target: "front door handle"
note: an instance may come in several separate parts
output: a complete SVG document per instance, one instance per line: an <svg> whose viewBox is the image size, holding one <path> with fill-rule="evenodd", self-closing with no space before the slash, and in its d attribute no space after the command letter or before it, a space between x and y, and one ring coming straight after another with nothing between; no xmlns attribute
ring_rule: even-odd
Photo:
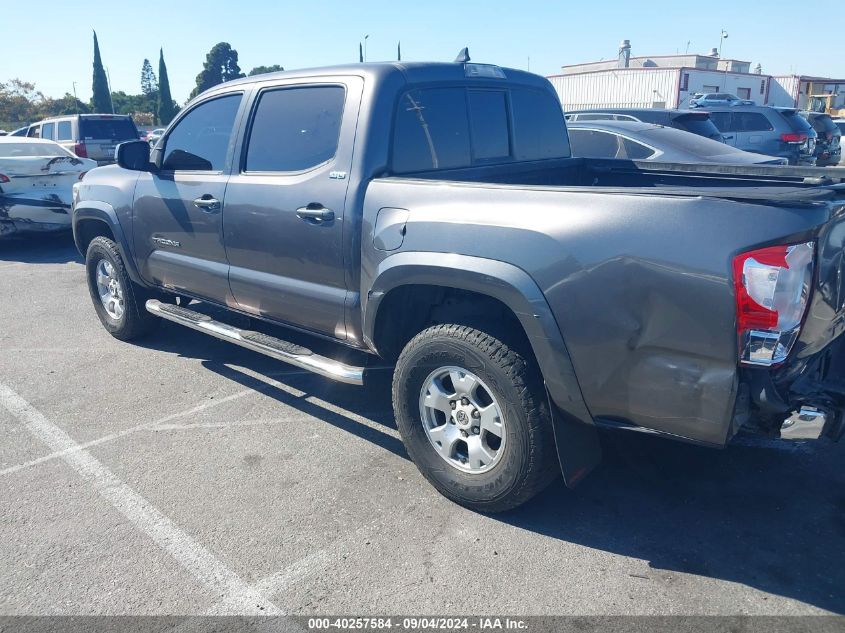
<svg viewBox="0 0 845 633"><path fill-rule="evenodd" d="M298 208L296 213L299 218L317 224L331 222L335 219L335 215L333 211L324 207L321 205L312 203L305 207Z"/></svg>
<svg viewBox="0 0 845 633"><path fill-rule="evenodd" d="M201 197L194 200L193 202L196 207L207 213L211 213L220 209L220 201L209 194L206 194Z"/></svg>

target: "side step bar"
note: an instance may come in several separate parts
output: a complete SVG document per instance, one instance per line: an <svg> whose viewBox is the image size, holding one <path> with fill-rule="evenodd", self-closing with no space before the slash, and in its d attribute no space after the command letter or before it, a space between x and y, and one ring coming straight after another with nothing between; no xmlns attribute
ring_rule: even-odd
<svg viewBox="0 0 845 633"><path fill-rule="evenodd" d="M207 315L179 306L151 299L146 302L146 311L165 319L224 340L331 379L348 384L363 385L364 368L349 365L316 354L304 347L254 331L240 329L212 319Z"/></svg>

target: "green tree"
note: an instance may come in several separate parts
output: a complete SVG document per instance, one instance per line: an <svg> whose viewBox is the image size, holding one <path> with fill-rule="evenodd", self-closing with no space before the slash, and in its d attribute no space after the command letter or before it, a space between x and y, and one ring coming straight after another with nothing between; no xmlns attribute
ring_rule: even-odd
<svg viewBox="0 0 845 633"><path fill-rule="evenodd" d="M238 53L228 42L220 42L213 47L206 57L203 69L196 77L196 86L191 93L191 98L208 89L227 81L244 77L238 64Z"/></svg>
<svg viewBox="0 0 845 633"><path fill-rule="evenodd" d="M269 73L283 71L284 69L281 65L275 64L271 66L262 66L254 67L248 74L248 76L252 76Z"/></svg>
<svg viewBox="0 0 845 633"><path fill-rule="evenodd" d="M158 82L150 61L145 58L142 65L141 82L141 90L144 95L150 96L158 91Z"/></svg>
<svg viewBox="0 0 845 633"><path fill-rule="evenodd" d="M170 89L168 76L162 49L160 49L159 69L158 78L158 102L157 117L160 124L167 125L171 122L179 108L172 98Z"/></svg>
<svg viewBox="0 0 845 633"><path fill-rule="evenodd" d="M94 32L94 58L93 62L92 105L94 111L100 113L112 112L112 108L106 74L101 59L96 32Z"/></svg>

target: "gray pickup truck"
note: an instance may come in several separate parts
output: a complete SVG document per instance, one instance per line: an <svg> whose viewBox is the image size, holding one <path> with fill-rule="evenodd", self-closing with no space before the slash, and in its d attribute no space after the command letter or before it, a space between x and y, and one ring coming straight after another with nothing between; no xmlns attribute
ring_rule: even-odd
<svg viewBox="0 0 845 633"><path fill-rule="evenodd" d="M572 487L601 460L597 428L651 433L722 448L741 430L787 439L838 439L843 429L845 349L845 198L842 172L812 168L704 166L571 158L563 110L548 81L534 74L461 60L455 63L383 63L268 74L223 84L200 95L180 112L153 151L143 140L119 145L116 165L93 169L74 187L73 236L86 261L91 299L105 329L123 341L142 335L163 318L339 381L361 385L370 366L392 367L395 420L409 454L424 476L449 499L486 513L511 508L529 499L561 472Z"/></svg>

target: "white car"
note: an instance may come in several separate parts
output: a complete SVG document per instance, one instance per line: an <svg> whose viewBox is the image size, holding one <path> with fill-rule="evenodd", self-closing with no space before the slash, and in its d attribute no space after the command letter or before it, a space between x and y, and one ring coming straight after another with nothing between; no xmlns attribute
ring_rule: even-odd
<svg viewBox="0 0 845 633"><path fill-rule="evenodd" d="M0 138L0 237L17 233L61 231L71 229L70 213L72 197L72 186L81 179L87 171L97 166L96 161L76 156L53 141L41 139L6 136Z"/></svg>

